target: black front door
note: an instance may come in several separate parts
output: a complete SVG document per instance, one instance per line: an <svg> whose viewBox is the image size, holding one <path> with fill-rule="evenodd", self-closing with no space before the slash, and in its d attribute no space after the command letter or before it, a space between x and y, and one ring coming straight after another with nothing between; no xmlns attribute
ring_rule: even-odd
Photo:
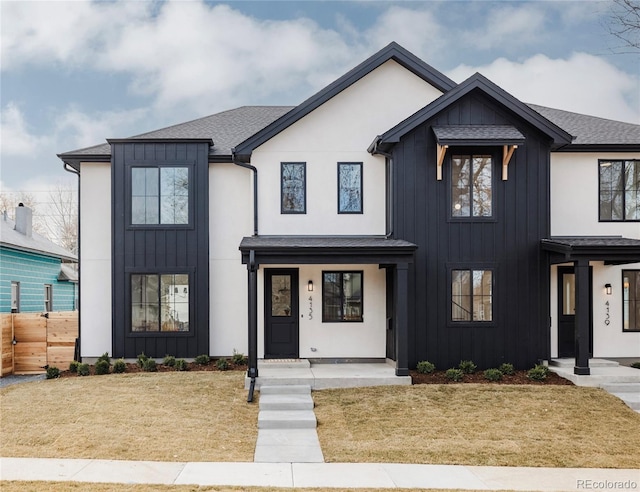
<svg viewBox="0 0 640 492"><path fill-rule="evenodd" d="M395 311L394 304L394 276L395 272L393 268L386 268L386 358L392 360L396 360L395 349L395 336L394 315Z"/></svg>
<svg viewBox="0 0 640 492"><path fill-rule="evenodd" d="M299 330L298 281L298 269L265 269L265 358L299 358Z"/></svg>
<svg viewBox="0 0 640 492"><path fill-rule="evenodd" d="M576 340L575 331L575 310L576 306L575 275L573 267L558 267L558 358L564 358L575 357L575 344ZM589 283L590 287L589 298L590 325L589 346L589 357L593 352L592 291L592 270L590 266L589 271Z"/></svg>

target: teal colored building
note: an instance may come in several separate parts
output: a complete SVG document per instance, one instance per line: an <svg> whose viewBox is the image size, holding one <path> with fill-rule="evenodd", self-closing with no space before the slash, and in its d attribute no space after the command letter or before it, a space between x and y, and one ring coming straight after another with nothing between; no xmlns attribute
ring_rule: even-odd
<svg viewBox="0 0 640 492"><path fill-rule="evenodd" d="M0 220L0 312L40 312L77 310L78 293L77 256L42 236L32 231L32 212L28 207L20 206L16 208L16 221L11 221L4 213Z"/></svg>

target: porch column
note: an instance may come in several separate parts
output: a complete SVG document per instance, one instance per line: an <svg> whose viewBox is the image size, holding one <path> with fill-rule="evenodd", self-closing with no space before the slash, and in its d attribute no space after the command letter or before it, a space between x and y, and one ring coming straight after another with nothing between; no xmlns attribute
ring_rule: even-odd
<svg viewBox="0 0 640 492"><path fill-rule="evenodd" d="M396 320L395 333L396 367L395 372L396 376L405 376L409 375L408 362L408 263L400 263L395 266L396 276L396 298L395 307L396 311L395 316Z"/></svg>
<svg viewBox="0 0 640 492"><path fill-rule="evenodd" d="M255 260L255 253L252 249L249 256L250 260L247 264L248 274L248 371L247 373L248 377L258 377L257 354L257 339L258 341L257 330L258 323L257 314L257 281L258 265Z"/></svg>
<svg viewBox="0 0 640 492"><path fill-rule="evenodd" d="M574 374L581 375L590 375L589 360L589 333L590 315L589 311L590 307L589 297L590 289L589 261L584 259L574 261L575 283L576 312L575 319L575 359Z"/></svg>

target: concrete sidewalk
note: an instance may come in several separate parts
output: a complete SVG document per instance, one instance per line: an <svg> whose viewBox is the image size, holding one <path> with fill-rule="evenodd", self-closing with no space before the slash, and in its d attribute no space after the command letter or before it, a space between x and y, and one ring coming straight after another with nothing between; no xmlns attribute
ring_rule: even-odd
<svg viewBox="0 0 640 492"><path fill-rule="evenodd" d="M91 483L99 482L133 484L185 484L192 485L296 487L363 488L417 489L422 488L488 490L567 491L596 490L636 491L640 489L640 470L551 468L484 467L451 465L376 464L323 463L179 462L120 461L112 460L0 458L0 476L1 480L36 481L69 481Z"/></svg>

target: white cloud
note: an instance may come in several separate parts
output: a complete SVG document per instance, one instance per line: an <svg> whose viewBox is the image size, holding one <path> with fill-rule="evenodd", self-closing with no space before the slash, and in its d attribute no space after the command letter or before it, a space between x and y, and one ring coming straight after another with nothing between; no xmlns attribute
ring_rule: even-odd
<svg viewBox="0 0 640 492"><path fill-rule="evenodd" d="M27 156L31 154L34 146L45 146L51 144L51 138L46 136L37 136L31 132L22 112L18 105L12 102L8 102L4 108L2 108L0 133L0 149L3 155L12 157L17 156Z"/></svg>
<svg viewBox="0 0 640 492"><path fill-rule="evenodd" d="M501 58L488 65L474 67L461 65L446 74L459 83L475 72L479 72L522 101L607 118L636 123L640 123L640 107L638 98L640 93L640 78L620 70L601 58L583 53L574 53L566 59L552 59L542 55L533 56L522 62L514 62Z"/></svg>

